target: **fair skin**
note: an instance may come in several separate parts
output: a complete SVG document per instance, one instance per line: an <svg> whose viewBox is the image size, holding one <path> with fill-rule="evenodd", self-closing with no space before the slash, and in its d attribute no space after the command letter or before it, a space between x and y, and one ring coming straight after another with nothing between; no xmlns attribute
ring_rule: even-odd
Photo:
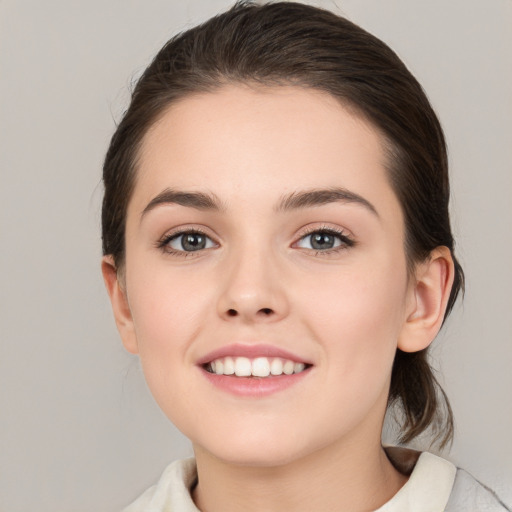
<svg viewBox="0 0 512 512"><path fill-rule="evenodd" d="M453 277L453 265L448 249L439 248L409 276L404 251L404 221L399 203L387 179L382 138L376 129L325 94L292 87L264 88L230 85L211 93L190 96L171 106L146 135L142 147L136 185L127 213L125 267L118 273L110 256L104 257L102 269L123 343L130 352L138 354L150 389L163 411L192 440L200 479L193 496L202 511L261 510L375 510L393 496L408 479L392 466L381 447L381 430L387 402L392 363L396 348L413 352L427 347L440 328ZM274 349L300 365L298 374L263 377L215 376L208 357L227 365L225 357L247 351L251 362L260 355L271 362Z"/></svg>

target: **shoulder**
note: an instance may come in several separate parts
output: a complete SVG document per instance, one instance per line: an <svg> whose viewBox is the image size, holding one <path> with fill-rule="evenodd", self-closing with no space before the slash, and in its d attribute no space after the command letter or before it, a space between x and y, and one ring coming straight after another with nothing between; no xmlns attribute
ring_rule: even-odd
<svg viewBox="0 0 512 512"><path fill-rule="evenodd" d="M194 486L197 476L195 460L191 458L173 462L165 469L156 485L153 486L146 491L135 501L123 510L123 512L199 512L192 500L190 493L190 489Z"/></svg>
<svg viewBox="0 0 512 512"><path fill-rule="evenodd" d="M470 474L466 471L458 468L455 478L452 490L445 512L463 512L467 511L490 512L511 512L511 509L506 506L492 490L477 480Z"/></svg>
<svg viewBox="0 0 512 512"><path fill-rule="evenodd" d="M440 512L444 511L451 493L457 470L451 462L427 452L420 453L404 448L386 447L386 453L397 470L409 476L408 480L393 498L375 512Z"/></svg>
<svg viewBox="0 0 512 512"><path fill-rule="evenodd" d="M391 461L398 470L404 474L409 475L409 480L391 500L377 511L378 512L479 512L512 512L497 496L493 491L478 481L463 469L458 468L448 460L428 452L416 452L406 448L386 447L386 452Z"/></svg>

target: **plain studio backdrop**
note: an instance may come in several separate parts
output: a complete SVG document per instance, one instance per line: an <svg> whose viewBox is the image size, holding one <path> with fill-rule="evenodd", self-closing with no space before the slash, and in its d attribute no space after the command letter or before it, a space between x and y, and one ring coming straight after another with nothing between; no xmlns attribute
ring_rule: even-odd
<svg viewBox="0 0 512 512"><path fill-rule="evenodd" d="M130 86L164 42L177 31L188 28L231 5L230 0L91 0L79 2L60 0L1 0L0 5L1 224L0 347L0 511L7 512L105 512L119 510L155 481L170 460L192 454L188 442L164 417L147 391L137 359L124 351L115 328L100 272L100 239L101 165L108 141L127 104ZM456 441L447 457L496 489L507 503L512 503L512 273L511 268L512 194L512 0L340 0L315 3L338 11L387 42L399 54L425 88L445 128L450 154L453 196L452 210L458 253L467 274L467 293L435 344L433 355L456 416Z"/></svg>

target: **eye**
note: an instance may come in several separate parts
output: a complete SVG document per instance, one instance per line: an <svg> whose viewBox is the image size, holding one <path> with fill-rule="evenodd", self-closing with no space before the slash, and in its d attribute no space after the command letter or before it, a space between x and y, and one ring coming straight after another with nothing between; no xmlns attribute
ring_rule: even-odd
<svg viewBox="0 0 512 512"><path fill-rule="evenodd" d="M186 232L175 233L165 238L161 243L161 247L165 249L169 252L193 252L211 248L216 246L215 242L205 234L197 231L188 231Z"/></svg>
<svg viewBox="0 0 512 512"><path fill-rule="evenodd" d="M296 247L318 251L326 251L339 248L341 249L346 247L350 247L354 245L353 241L341 232L339 232L332 230L322 229L309 233L301 238L296 244Z"/></svg>

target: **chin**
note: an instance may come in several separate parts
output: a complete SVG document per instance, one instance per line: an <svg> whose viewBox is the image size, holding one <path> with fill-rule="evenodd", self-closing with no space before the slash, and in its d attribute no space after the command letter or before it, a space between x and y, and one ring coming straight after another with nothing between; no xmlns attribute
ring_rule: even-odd
<svg viewBox="0 0 512 512"><path fill-rule="evenodd" d="M323 445L319 439L319 446L313 446L312 442L305 446L303 441L307 436L300 436L297 431L288 425L285 434L281 431L277 432L267 426L256 429L248 429L227 433L217 436L212 436L207 439L203 438L193 443L195 454L206 452L218 460L231 465L250 467L277 467L284 466L300 459L317 450L321 449Z"/></svg>
<svg viewBox="0 0 512 512"><path fill-rule="evenodd" d="M248 449L238 450L217 450L211 454L225 463L236 466L262 468L277 467L284 466L293 462L301 456L295 451L285 450L272 446L267 446L263 449L254 446Z"/></svg>

